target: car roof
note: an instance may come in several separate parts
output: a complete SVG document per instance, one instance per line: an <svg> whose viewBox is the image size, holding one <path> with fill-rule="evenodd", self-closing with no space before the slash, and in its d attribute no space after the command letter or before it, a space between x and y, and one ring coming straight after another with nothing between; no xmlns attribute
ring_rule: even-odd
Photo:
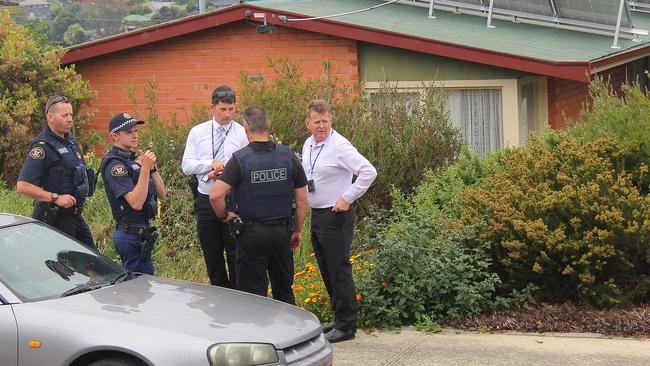
<svg viewBox="0 0 650 366"><path fill-rule="evenodd" d="M0 228L22 224L35 221L33 219L22 216L6 213L0 213Z"/></svg>

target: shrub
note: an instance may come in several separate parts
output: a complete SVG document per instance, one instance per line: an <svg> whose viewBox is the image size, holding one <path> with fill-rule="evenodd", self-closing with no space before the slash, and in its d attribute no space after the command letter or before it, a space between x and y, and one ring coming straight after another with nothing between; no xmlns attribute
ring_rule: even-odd
<svg viewBox="0 0 650 366"><path fill-rule="evenodd" d="M495 291L500 282L498 276L490 270L490 261L483 248L469 248L459 245L464 239L471 240L476 236L476 229L470 227L452 234L465 237L448 237L441 228L432 227L428 230L434 235L419 235L385 238L376 242L374 253L368 258L372 264L367 276L360 279L358 284L362 297L359 323L363 326L378 327L394 327L434 319L462 317L493 309L500 304L504 306L508 305L506 300L495 297Z"/></svg>
<svg viewBox="0 0 650 366"><path fill-rule="evenodd" d="M39 49L30 38L26 30L12 21L7 12L0 12L0 164L2 171L0 178L13 185L26 155L30 141L43 129L45 103L50 96L57 94L65 95L72 101L75 111L75 121L73 132L82 131L94 111L79 109L95 95L87 81L83 80L73 67L61 68L60 61L63 50L59 49L41 54ZM82 147L87 147L88 143L93 143L94 134L77 134Z"/></svg>
<svg viewBox="0 0 650 366"><path fill-rule="evenodd" d="M592 141L577 139L570 131L554 132L543 141L532 139L527 148L515 148L506 150L499 161L503 168L486 178L485 187L470 188L464 191L462 221L464 225L486 224L480 233L480 238L490 243L495 270L500 274L506 288L523 288L529 281L540 287L542 299L555 301L574 300L599 306L609 306L628 301L648 300L650 265L650 197L646 196L648 166L639 162L639 156L646 156L639 144L624 146L611 137L601 137Z"/></svg>

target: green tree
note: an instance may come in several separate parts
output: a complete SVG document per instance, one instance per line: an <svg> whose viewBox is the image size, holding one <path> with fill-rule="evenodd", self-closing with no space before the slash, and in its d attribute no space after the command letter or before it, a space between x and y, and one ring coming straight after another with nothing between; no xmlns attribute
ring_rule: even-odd
<svg viewBox="0 0 650 366"><path fill-rule="evenodd" d="M87 37L86 32L83 28L79 23L75 23L69 27L67 31L63 34L63 39L66 45L73 45L77 44L82 43L88 40L88 35Z"/></svg>
<svg viewBox="0 0 650 366"><path fill-rule="evenodd" d="M186 2L185 8L188 13L194 13L198 12L198 1L196 0L190 0Z"/></svg>
<svg viewBox="0 0 650 366"><path fill-rule="evenodd" d="M43 108L48 97L55 94L65 95L72 100L75 111L74 132L81 131L92 116L92 112L79 108L94 97L94 92L87 81L83 80L73 67L61 67L60 60L64 50L59 49L42 53L34 42L25 28L16 24L6 12L0 12L0 164L2 171L0 178L13 184L27 152L29 141L42 129L44 121ZM88 134L75 134L83 146L88 140Z"/></svg>
<svg viewBox="0 0 650 366"><path fill-rule="evenodd" d="M82 8L77 2L70 5L62 6L53 12L51 21L47 33L50 40L55 43L63 43L63 35L69 28L73 24L81 22Z"/></svg>
<svg viewBox="0 0 650 366"><path fill-rule="evenodd" d="M123 22L123 18L129 14L129 9L127 0L107 0L103 1L96 1L89 4L84 12L83 17L84 21L81 23L84 28L89 30L94 29L99 37L106 37L120 33Z"/></svg>
<svg viewBox="0 0 650 366"><path fill-rule="evenodd" d="M187 15L187 10L173 6L172 7L164 6L150 18L153 20L162 22L169 21L183 17Z"/></svg>
<svg viewBox="0 0 650 366"><path fill-rule="evenodd" d="M130 14L143 15L149 14L152 13L152 9L146 4L135 4L137 5L130 6Z"/></svg>
<svg viewBox="0 0 650 366"><path fill-rule="evenodd" d="M52 43L48 37L49 23L44 21L34 20L28 20L22 25L28 32L31 38L35 43L38 48L41 52L45 52L54 50L57 46Z"/></svg>

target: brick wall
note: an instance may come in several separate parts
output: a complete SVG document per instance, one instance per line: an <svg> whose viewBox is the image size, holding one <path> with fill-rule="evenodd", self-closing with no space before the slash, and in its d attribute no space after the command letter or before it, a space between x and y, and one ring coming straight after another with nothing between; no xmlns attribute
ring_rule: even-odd
<svg viewBox="0 0 650 366"><path fill-rule="evenodd" d="M180 124L187 122L192 114L192 105L196 103L209 107L211 93L216 86L226 83L238 91L238 74L244 70L250 75L262 74L271 81L275 76L268 63L267 58L279 58L285 56L298 61L304 74L308 77L319 77L323 71L323 60L328 59L331 63L330 74L342 80L358 81L358 69L357 46L355 41L335 38L325 35L278 27L273 35L256 34L254 26L241 22L193 33L83 61L76 64L77 70L99 92L92 105L99 112L90 124L90 128L105 131L107 122L113 114L125 111L144 117L146 103L145 88L150 81L156 81L157 111L160 117L168 119L174 116ZM130 84L134 86L138 108L135 112L126 91Z"/></svg>
<svg viewBox="0 0 650 366"><path fill-rule="evenodd" d="M548 104L549 122L552 128L559 129L565 127L565 120L568 118L575 119L578 117L583 105L590 102L588 95L588 84L570 80L548 77ZM628 81L628 71L625 64L597 74L609 80L615 91L620 91L620 86Z"/></svg>

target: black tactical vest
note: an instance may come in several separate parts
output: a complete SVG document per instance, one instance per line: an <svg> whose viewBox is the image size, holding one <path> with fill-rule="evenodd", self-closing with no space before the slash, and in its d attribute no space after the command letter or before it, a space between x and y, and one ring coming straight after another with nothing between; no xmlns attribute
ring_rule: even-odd
<svg viewBox="0 0 650 366"><path fill-rule="evenodd" d="M266 151L256 152L248 146L241 149L233 154L236 158L240 166L242 183L234 189L234 196L237 208L237 212L242 218L252 220L263 220L289 218L291 214L291 205L294 195L292 156L290 149L286 145L276 144L276 149L272 151Z"/></svg>
<svg viewBox="0 0 650 366"><path fill-rule="evenodd" d="M47 191L54 192L61 194L70 194L74 196L78 205L82 205L89 194L89 179L87 173L87 167L80 149L73 140L67 138L63 139L57 137L46 128L32 141L30 149L36 146L46 144L56 154L56 158L54 162L48 169L42 179L42 188Z"/></svg>

